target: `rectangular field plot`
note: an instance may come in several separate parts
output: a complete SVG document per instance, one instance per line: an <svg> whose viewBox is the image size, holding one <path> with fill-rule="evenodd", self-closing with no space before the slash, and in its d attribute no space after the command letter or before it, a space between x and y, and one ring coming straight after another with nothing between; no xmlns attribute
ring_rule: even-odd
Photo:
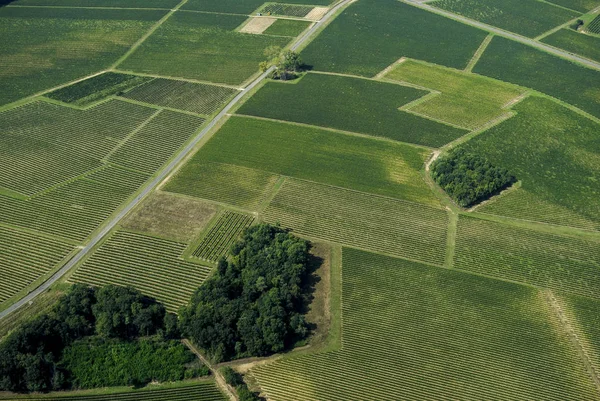
<svg viewBox="0 0 600 401"><path fill-rule="evenodd" d="M73 282L80 282L96 285L112 284L133 286L146 295L156 298L160 302L164 304L169 311L176 311L179 307L188 302L191 295L196 288L200 286L210 273L210 268L181 260L181 256L187 244L121 231L115 234L96 251L85 263L78 268L69 280Z"/></svg>
<svg viewBox="0 0 600 401"><path fill-rule="evenodd" d="M257 0L188 0L182 7L182 9L201 11L218 12L248 15L259 9L263 4L268 3L305 4L327 6L334 2L336 0L279 0L275 1Z"/></svg>
<svg viewBox="0 0 600 401"><path fill-rule="evenodd" d="M290 355L269 363L259 365L250 371L269 400L277 401L386 400L524 400L598 399L597 392L576 351L560 329L553 313L537 291L523 286L344 248L342 278L342 350L317 354Z"/></svg>
<svg viewBox="0 0 600 401"><path fill-rule="evenodd" d="M593 297L600 297L600 241L581 239L534 231L529 229L513 227L498 223L465 216L461 216L458 225L455 260L455 268L526 283L557 290Z"/></svg>
<svg viewBox="0 0 600 401"><path fill-rule="evenodd" d="M139 85L152 79L148 77L143 77L127 74L123 74L111 72L107 72L49 93L45 95L46 97L63 102L79 106L83 106L105 98L125 90Z"/></svg>
<svg viewBox="0 0 600 401"><path fill-rule="evenodd" d="M410 60L406 60L385 75L385 78L417 85L438 91L442 94L410 108L411 111L467 128L474 129L506 113L503 106L520 95L523 90L499 81L489 79L476 75Z"/></svg>
<svg viewBox="0 0 600 401"><path fill-rule="evenodd" d="M274 23L267 28L263 33L268 35L272 35L294 37L300 35L303 31L309 27L310 23L302 21L295 20L281 19L277 19Z"/></svg>
<svg viewBox="0 0 600 401"><path fill-rule="evenodd" d="M465 134L466 131L446 125L398 110L399 107L428 94L428 92L410 87L359 78L321 74L307 74L299 83L291 85L274 82L269 82L240 108L238 113L309 124L355 132L433 147L441 146ZM293 107L294 103L303 107Z"/></svg>
<svg viewBox="0 0 600 401"><path fill-rule="evenodd" d="M46 273L54 267L73 250L73 246L60 241L10 228L0 226L0 268L2 278L0 282L0 304L26 287Z"/></svg>
<svg viewBox="0 0 600 401"><path fill-rule="evenodd" d="M199 114L209 115L217 111L223 106L225 102L239 92L235 89L221 86L158 78L146 84L124 94L123 97L150 104L187 111Z"/></svg>
<svg viewBox="0 0 600 401"><path fill-rule="evenodd" d="M130 48L155 22L165 15L166 11L146 10L116 10L68 9L1 7L0 12L0 35L11 38L0 43L0 85L3 89L0 95L0 105L12 102L22 98L98 71L108 67Z"/></svg>
<svg viewBox="0 0 600 401"><path fill-rule="evenodd" d="M345 73L372 77L403 56L461 69L465 67L487 35L485 32L424 10L395 0L361 0L351 5L326 28L302 53L303 60L317 70Z"/></svg>
<svg viewBox="0 0 600 401"><path fill-rule="evenodd" d="M215 263L222 257L225 256L231 247L238 239L243 231L252 225L254 218L250 216L230 211L225 211L218 219L215 224L202 239L193 251L191 255L196 258Z"/></svg>
<svg viewBox="0 0 600 401"><path fill-rule="evenodd" d="M541 41L551 45L557 47L593 60L600 61L600 37L585 34L569 29L562 29L542 39Z"/></svg>
<svg viewBox="0 0 600 401"><path fill-rule="evenodd" d="M484 155L496 166L507 168L522 182L522 187L481 206L477 211L554 224L571 226L592 230L600 230L600 203L597 183L600 179L600 125L550 100L531 96L515 106L517 115L467 142L463 146L469 151Z"/></svg>
<svg viewBox="0 0 600 401"><path fill-rule="evenodd" d="M295 233L322 240L421 261L442 265L445 257L448 218L446 212L439 209L408 202L297 180L288 179L264 212L263 218L268 222L273 223L279 222L285 227L291 228Z"/></svg>
<svg viewBox="0 0 600 401"><path fill-rule="evenodd" d="M43 102L36 102L0 113L0 160L0 186L25 195L31 195L102 166L102 159L122 140L139 125L151 116L154 110L140 106L117 101L110 101L88 110L80 111Z"/></svg>
<svg viewBox="0 0 600 401"><path fill-rule="evenodd" d="M481 58L474 68L473 72L534 89L578 107L596 117L600 117L600 87L597 83L600 79L600 71L590 69L516 42L496 36L492 40Z"/></svg>
<svg viewBox="0 0 600 401"><path fill-rule="evenodd" d="M564 296L558 295L555 298L575 332L583 349L584 349L594 370L598 372L600 368L600 300L577 296Z"/></svg>
<svg viewBox="0 0 600 401"><path fill-rule="evenodd" d="M153 74L175 77L191 78L206 81L236 85L241 84L258 71L259 63L264 60L263 51L270 46L278 46L283 47L289 42L290 38L240 33L233 30L245 21L246 17L234 15L218 14L209 14L179 11L174 14L137 49L120 67L121 69Z"/></svg>
<svg viewBox="0 0 600 401"><path fill-rule="evenodd" d="M314 7L302 5L284 4L270 3L261 8L260 12L266 15L277 15L284 16L301 17L299 18L305 17L312 11Z"/></svg>
<svg viewBox="0 0 600 401"><path fill-rule="evenodd" d="M197 157L188 161L166 185L164 190L187 195L227 204L249 210L256 211L271 192L279 176L263 171L226 164L206 162Z"/></svg>
<svg viewBox="0 0 600 401"><path fill-rule="evenodd" d="M439 8L516 33L533 38L574 18L578 17L580 13L555 6L549 3L535 0L440 0L433 3L432 5Z"/></svg>
<svg viewBox="0 0 600 401"><path fill-rule="evenodd" d="M203 118L163 110L132 136L119 148L109 156L108 160L125 167L151 174L164 164L198 129L204 122Z"/></svg>
<svg viewBox="0 0 600 401"><path fill-rule="evenodd" d="M210 162L227 163L293 177L419 202L434 204L438 203L419 172L423 166L429 151L404 144L388 141L378 141L368 138L290 124L250 118L231 117L216 135L211 138L192 159L190 163Z"/></svg>
<svg viewBox="0 0 600 401"><path fill-rule="evenodd" d="M105 7L128 8L147 8L170 9L176 6L181 1L177 0L20 0L13 5L24 6L49 6L72 7Z"/></svg>

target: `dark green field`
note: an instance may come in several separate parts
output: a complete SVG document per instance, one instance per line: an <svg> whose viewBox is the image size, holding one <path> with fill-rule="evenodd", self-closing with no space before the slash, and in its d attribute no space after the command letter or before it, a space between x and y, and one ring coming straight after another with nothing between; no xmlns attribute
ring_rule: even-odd
<svg viewBox="0 0 600 401"><path fill-rule="evenodd" d="M181 0L20 0L12 4L20 6L50 6L73 7L107 7L130 8L151 8L170 9L176 6Z"/></svg>
<svg viewBox="0 0 600 401"><path fill-rule="evenodd" d="M465 134L466 130L459 129L398 110L402 106L428 94L430 92L409 87L363 79L321 74L308 74L296 85L286 85L273 82L268 83L237 112L244 114L309 124L384 137L400 141L435 147L443 145Z"/></svg>
<svg viewBox="0 0 600 401"><path fill-rule="evenodd" d="M542 39L543 42L569 51L570 52L586 57L590 59L600 61L600 37L583 34L570 29L562 29L557 32L550 35Z"/></svg>
<svg viewBox="0 0 600 401"><path fill-rule="evenodd" d="M183 9L200 11L230 13L241 14L248 15L257 9L267 1L264 0L190 0L182 7ZM305 4L325 6L330 4L335 0L274 0L269 2L292 4Z"/></svg>

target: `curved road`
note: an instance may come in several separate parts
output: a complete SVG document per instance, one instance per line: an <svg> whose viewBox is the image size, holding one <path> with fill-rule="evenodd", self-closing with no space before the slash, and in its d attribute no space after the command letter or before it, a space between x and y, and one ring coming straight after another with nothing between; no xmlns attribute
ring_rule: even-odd
<svg viewBox="0 0 600 401"><path fill-rule="evenodd" d="M45 282L21 299L0 313L0 319L21 308L47 289L62 277L88 254L116 225L169 175L173 172L181 161L190 154L195 147L209 131L213 129L224 116L249 92L265 79L274 68L273 66L247 86L215 117L203 128L185 148L181 150L171 162L161 170L159 174L131 201L98 233L70 260L58 271ZM307 42L314 33L324 24L334 17L337 11L354 0L344 0L332 7L322 19L317 22L304 34L295 41L290 49L295 50Z"/></svg>

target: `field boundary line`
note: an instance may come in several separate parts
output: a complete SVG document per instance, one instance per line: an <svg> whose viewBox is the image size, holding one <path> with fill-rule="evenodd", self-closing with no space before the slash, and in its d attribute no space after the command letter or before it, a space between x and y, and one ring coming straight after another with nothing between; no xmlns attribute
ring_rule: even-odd
<svg viewBox="0 0 600 401"><path fill-rule="evenodd" d="M459 214L455 211L449 208L448 212L449 218L447 230L446 258L445 263L446 267L452 269L454 266L454 260L456 244L456 240Z"/></svg>
<svg viewBox="0 0 600 401"><path fill-rule="evenodd" d="M196 196L162 190L157 188L156 192L159 193L164 194L175 197L192 200L205 202L219 207L225 209L243 214L254 215L258 212L251 210L232 205L226 203L213 200Z"/></svg>
<svg viewBox="0 0 600 401"><path fill-rule="evenodd" d="M64 243L76 247L80 245L80 242L75 241L70 239L64 238L60 236L39 231L29 228L17 226L4 222L0 222L0 227L4 227L13 230L31 234L37 236L51 240Z"/></svg>
<svg viewBox="0 0 600 401"><path fill-rule="evenodd" d="M150 30L134 43L129 50L114 63L109 69L113 70L119 65L121 64L142 45L145 40L149 38L161 25L165 22L181 7L189 0L183 0L167 13L158 21L150 28Z"/></svg>
<svg viewBox="0 0 600 401"><path fill-rule="evenodd" d="M563 24L557 26L539 35L534 38L535 41L539 41L544 38L558 31L567 27L571 24L577 21L580 17L576 17L568 21ZM543 2L549 4L552 4L550 3L545 2L542 0L538 0Z"/></svg>
<svg viewBox="0 0 600 401"><path fill-rule="evenodd" d="M167 111L179 113L201 118L207 120L210 115L196 113L185 110L169 107L161 106L132 99L119 96L115 96L114 99L125 102L153 109L160 111L164 110Z"/></svg>
<svg viewBox="0 0 600 401"><path fill-rule="evenodd" d="M372 78L378 80L384 77L398 65L406 61L407 59L406 57L402 57L381 71Z"/></svg>
<svg viewBox="0 0 600 401"><path fill-rule="evenodd" d="M485 123L479 127L447 144L439 148L444 151L447 151L472 139L477 136L511 118L517 114L512 111L508 111L503 114Z"/></svg>
<svg viewBox="0 0 600 401"><path fill-rule="evenodd" d="M109 163L109 158L113 155L131 139L134 135L140 131L156 117L163 111L160 108L151 115L128 134L109 152L100 160L104 163ZM118 165L118 163L115 164Z"/></svg>
<svg viewBox="0 0 600 401"><path fill-rule="evenodd" d="M164 11L171 10L168 8L155 8L133 7L109 7L105 6L101 7L81 6L57 6L35 5L20 5L16 4L7 6L11 8L39 8L62 9L77 9L100 10L143 10Z"/></svg>
<svg viewBox="0 0 600 401"><path fill-rule="evenodd" d="M160 75L156 74L144 73L116 68L112 68L108 71L117 73L133 75L144 77L160 78L163 79L179 81L216 86L229 88L241 91L245 88L240 88L239 86L219 83L215 83L210 81L206 81L189 78ZM150 82L147 82L139 86L143 86Z"/></svg>
<svg viewBox="0 0 600 401"><path fill-rule="evenodd" d="M490 43L494 36L494 34L490 33L484 39L465 68L464 71L470 73L485 51Z"/></svg>
<svg viewBox="0 0 600 401"><path fill-rule="evenodd" d="M586 13L566 7L562 5L557 4L546 0L537 0L539 1L556 7L559 8L569 11L574 12L580 15L586 14Z"/></svg>
<svg viewBox="0 0 600 401"><path fill-rule="evenodd" d="M596 370L589 354L583 343L586 339L582 339L566 314L563 307L558 299L557 299L552 290L548 289L543 291L543 294L549 306L553 311L558 319L565 333L568 337L579 355L586 370L593 382L597 392L600 396L600 376Z"/></svg>
<svg viewBox="0 0 600 401"><path fill-rule="evenodd" d="M274 184L269 190L267 194L265 194L264 199L259 203L258 208L258 212L254 213L258 219L270 204L279 192L282 187L288 179L288 177L281 175Z"/></svg>

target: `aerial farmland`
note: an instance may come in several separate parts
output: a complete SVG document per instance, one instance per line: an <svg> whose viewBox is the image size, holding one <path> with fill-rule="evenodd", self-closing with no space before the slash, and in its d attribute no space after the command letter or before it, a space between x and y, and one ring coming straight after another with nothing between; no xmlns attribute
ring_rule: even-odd
<svg viewBox="0 0 600 401"><path fill-rule="evenodd" d="M0 400L340 401L377 400L600 400L600 0L0 0L0 213Z"/></svg>

